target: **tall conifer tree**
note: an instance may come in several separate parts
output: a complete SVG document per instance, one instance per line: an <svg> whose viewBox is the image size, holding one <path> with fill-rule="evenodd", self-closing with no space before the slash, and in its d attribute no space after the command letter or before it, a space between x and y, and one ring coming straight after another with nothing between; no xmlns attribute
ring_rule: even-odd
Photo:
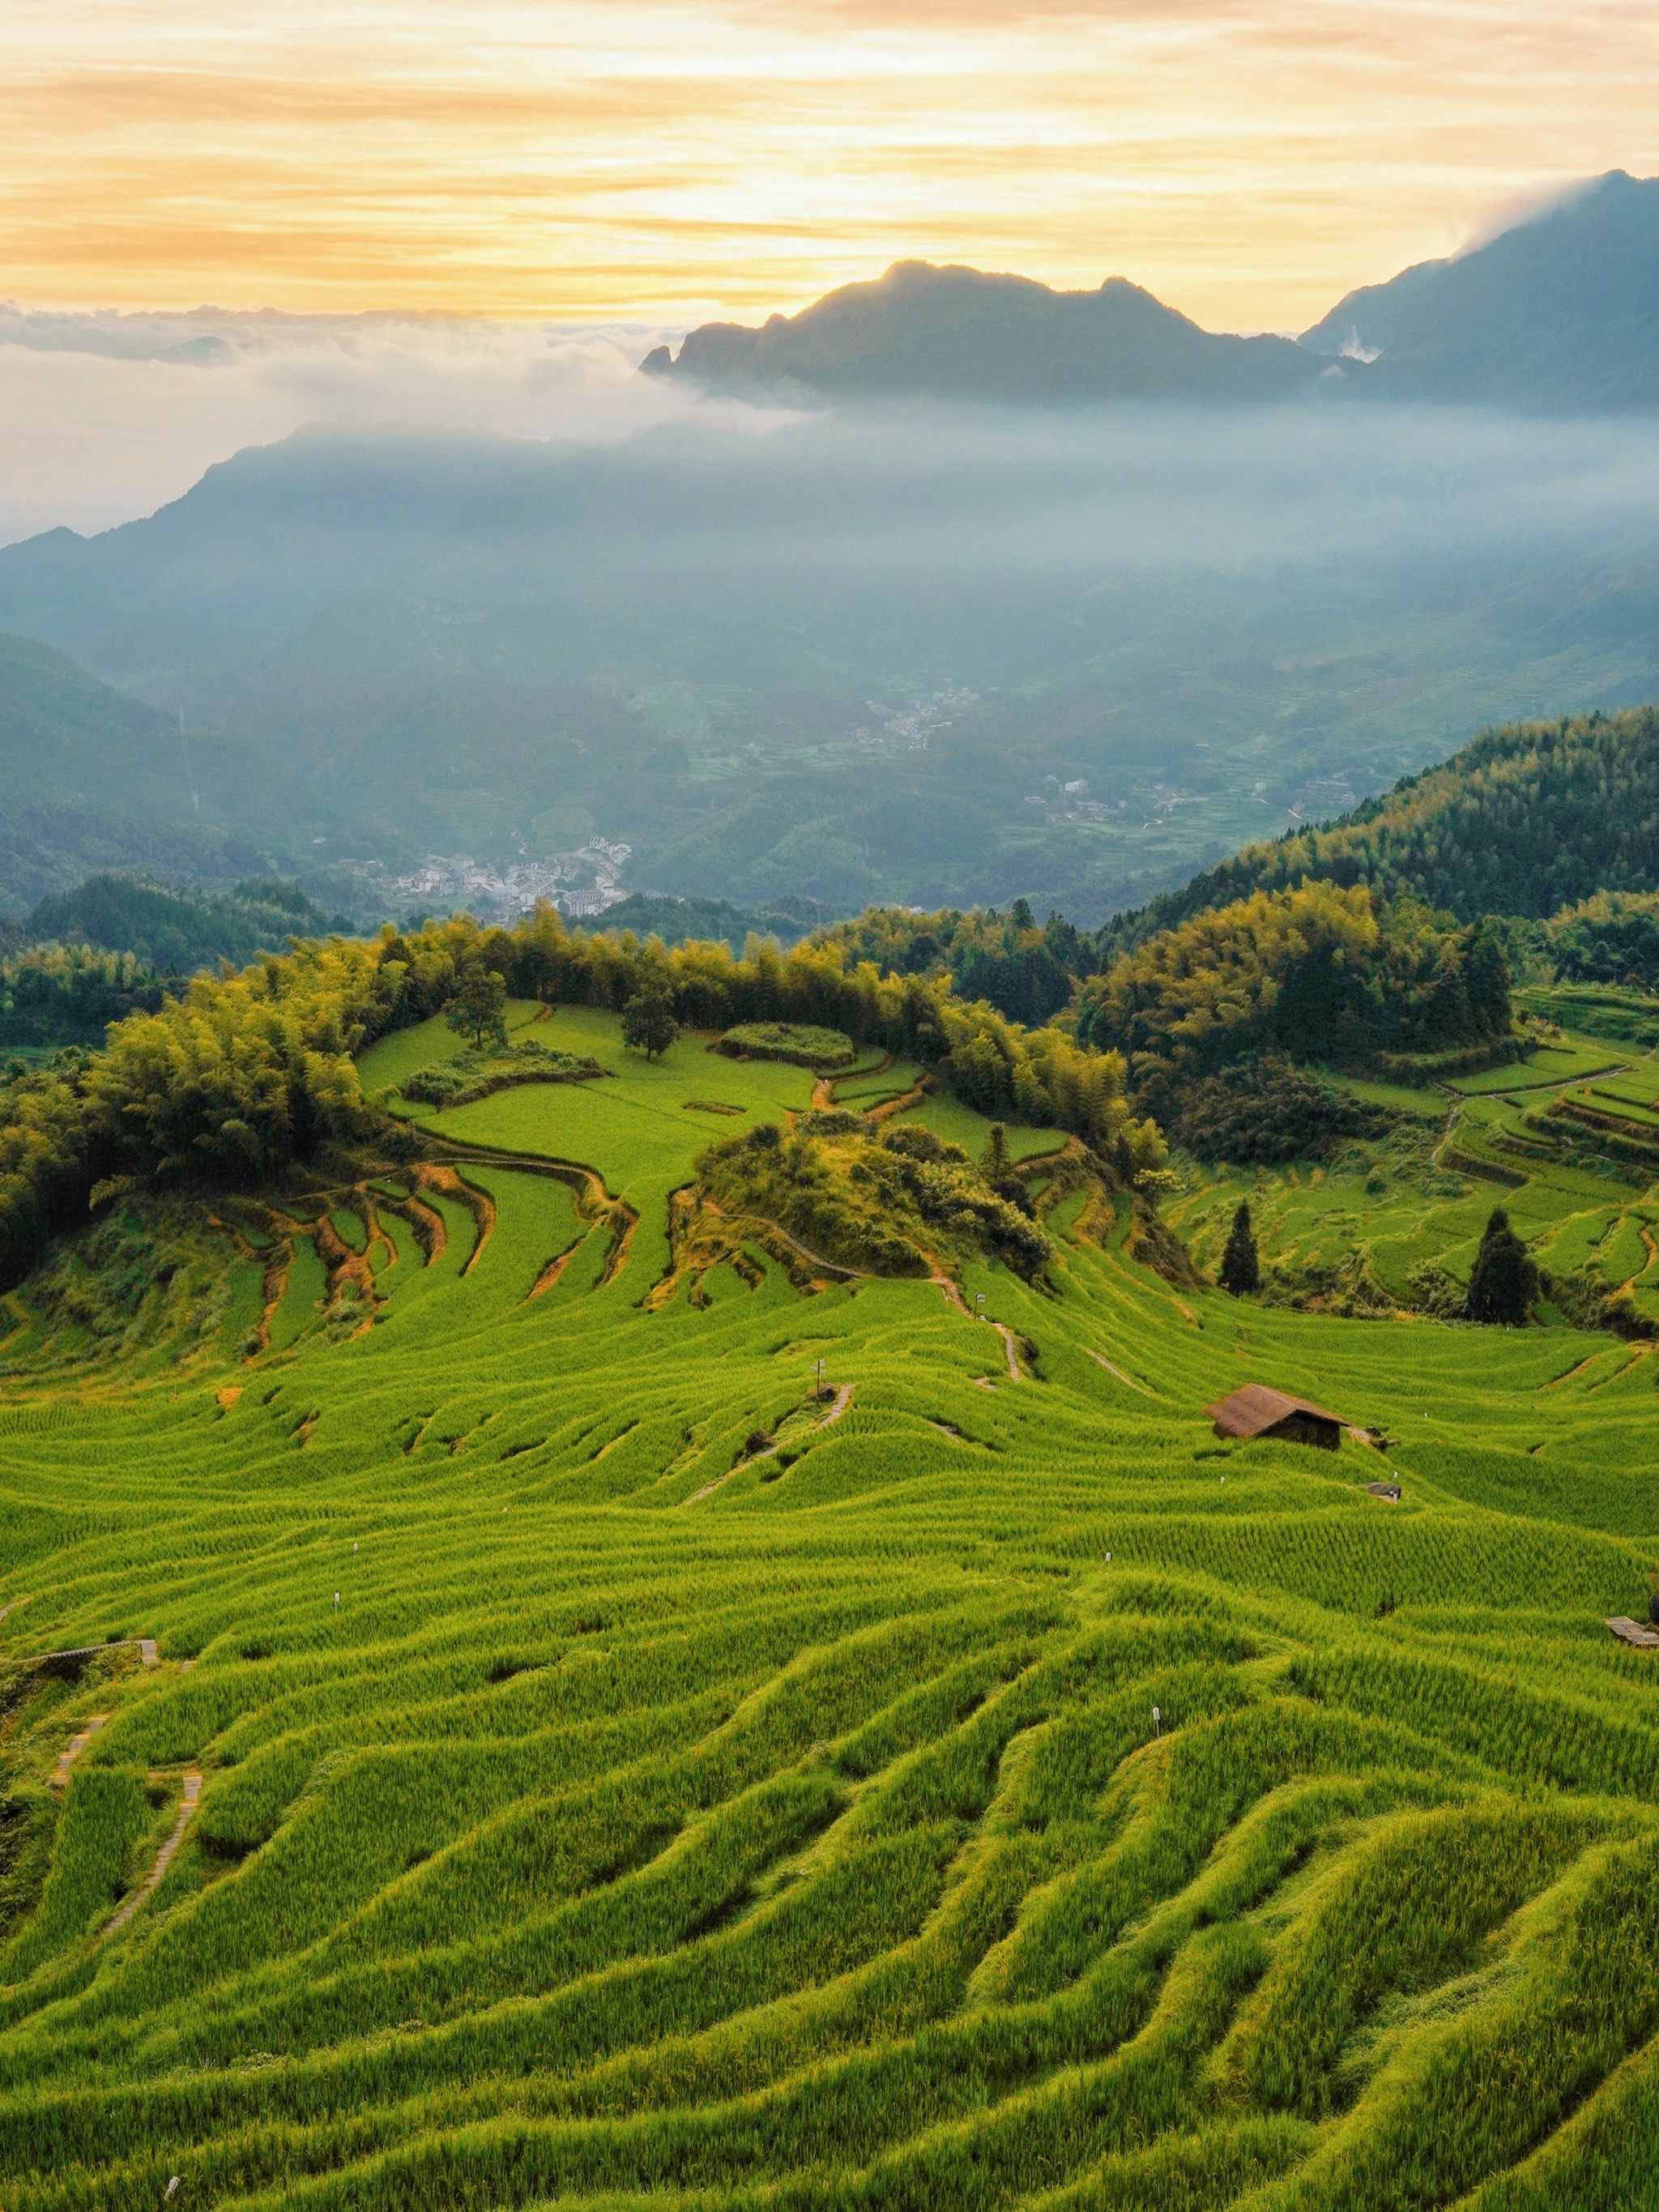
<svg viewBox="0 0 1659 2212"><path fill-rule="evenodd" d="M1220 1285L1236 1297L1260 1289L1259 1258L1248 1204L1241 1202L1235 1214L1219 1273Z"/></svg>

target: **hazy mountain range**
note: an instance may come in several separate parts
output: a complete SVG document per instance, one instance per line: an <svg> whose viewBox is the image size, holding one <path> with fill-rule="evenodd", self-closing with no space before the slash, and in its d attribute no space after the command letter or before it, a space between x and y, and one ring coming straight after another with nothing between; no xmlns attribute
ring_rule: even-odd
<svg viewBox="0 0 1659 2212"><path fill-rule="evenodd" d="M16 914L94 869L125 865L223 884L276 867L299 873L325 905L362 915L466 897L467 861L533 886L596 838L630 848L617 888L768 906L782 898L956 905L1024 896L1092 923L1284 825L1332 816L1455 747L1487 721L1632 703L1659 695L1659 417L1613 405L1659 357L1650 331L1656 185L1616 176L1473 252L1354 295L1304 341L1214 338L1124 284L1091 295L914 269L821 307L772 330L769 358L852 327L886 332L873 363L917 301L910 359L997 364L996 401L850 385L837 404L793 410L699 405L606 444L406 433L307 434L241 452L156 514L88 538L60 528L1 550L0 904ZM1032 359L1086 366L1091 315L1133 337L1136 398L1037 406L1010 330L1047 333ZM1428 404L1410 379L1453 383L1482 314L1526 409ZM1536 411L1544 378L1599 359L1606 373L1586 413ZM950 301L966 298L976 349L948 344ZM1358 378L1395 405L1347 404Z"/></svg>
<svg viewBox="0 0 1659 2212"><path fill-rule="evenodd" d="M1411 267L1389 282L1352 292L1301 338L1213 335L1120 276L1089 292L1059 292L1025 278L915 261L896 263L880 280L841 288L791 318L775 314L759 329L713 323L690 331L676 356L665 345L647 355L643 368L720 391L905 395L1024 403L1132 398L1248 401L1277 398L1315 386L1350 397L1484 403L1571 410L1645 407L1659 403L1659 183L1614 171L1465 255Z"/></svg>

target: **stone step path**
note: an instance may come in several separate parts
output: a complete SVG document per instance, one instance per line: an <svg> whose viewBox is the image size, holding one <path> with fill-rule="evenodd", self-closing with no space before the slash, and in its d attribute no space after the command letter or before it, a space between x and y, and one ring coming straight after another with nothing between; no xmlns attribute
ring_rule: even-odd
<svg viewBox="0 0 1659 2212"><path fill-rule="evenodd" d="M185 1835L189 1822L196 1808L204 1781L200 1771L190 1770L184 1776L180 1807L173 1829L164 1842L146 1880L124 1900L102 1932L106 1936L114 1934L125 1925L158 1887Z"/></svg>
<svg viewBox="0 0 1659 2212"><path fill-rule="evenodd" d="M77 1647L70 1647L20 1656L15 1663L24 1668L41 1665L52 1661L68 1659L84 1659L125 1649L137 1648L142 1667L151 1668L160 1663L157 1639L153 1638L127 1638Z"/></svg>
<svg viewBox="0 0 1659 2212"><path fill-rule="evenodd" d="M66 1787L71 1766L91 1739L106 1723L111 1717L107 1712L93 1715L81 1731L72 1737L68 1746L58 1759L49 1780L53 1786Z"/></svg>

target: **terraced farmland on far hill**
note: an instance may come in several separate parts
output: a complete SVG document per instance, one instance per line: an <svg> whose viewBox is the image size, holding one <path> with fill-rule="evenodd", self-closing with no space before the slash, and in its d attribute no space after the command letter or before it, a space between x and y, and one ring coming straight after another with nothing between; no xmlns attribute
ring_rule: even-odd
<svg viewBox="0 0 1659 2212"><path fill-rule="evenodd" d="M744 1219L705 1266L675 1243L672 1203L713 1137L812 1108L811 1069L724 1059L687 1034L653 1064L623 1051L614 1015L562 1009L537 1031L614 1071L586 1083L526 1083L454 1109L414 1109L434 1156L375 1158L220 1215L210 1296L182 1227L167 1280L137 1288L125 1334L26 1287L3 1309L6 1820L0 1832L0 2202L21 2207L905 2207L1592 2208L1659 2204L1659 1664L1602 1625L1643 1610L1659 1551L1653 1358L1607 1334L1345 1319L1171 1285L1139 1263L1128 1202L1066 1174L1054 1132L1011 1131L1054 1253L1034 1282L985 1261L933 1282L830 1273ZM1382 1189L1268 1177L1286 1237L1297 1206L1376 1208L1386 1235L1450 1261L1462 1216L1498 1188L1429 1158L1446 1132L1438 1106ZM1202 1408L1249 1379L1329 1404L1355 1428L1337 1453L1218 1441ZM1522 1091L1468 1095L1455 1136L1499 1164L1540 1136ZM457 1043L434 1022L373 1048L364 1080L386 1091ZM918 1072L863 1053L833 1103L904 1097ZM902 1108L977 1151L989 1131L956 1102ZM1600 1180L1602 1209L1636 1218L1628 1188Z"/></svg>

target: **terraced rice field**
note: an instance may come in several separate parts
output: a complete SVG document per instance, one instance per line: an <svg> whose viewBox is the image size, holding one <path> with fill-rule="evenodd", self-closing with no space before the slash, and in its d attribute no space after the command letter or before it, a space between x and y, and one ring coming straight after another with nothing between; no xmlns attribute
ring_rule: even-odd
<svg viewBox="0 0 1659 2212"><path fill-rule="evenodd" d="M1611 2208L1659 2204L1659 1664L1609 1638L1602 1617L1642 1610L1659 1553L1653 1360L1607 1336L1339 1321L1171 1289L1126 1256L1127 1222L1079 1190L1052 1213L1052 1288L987 1267L950 1286L859 1279L804 1291L763 1247L662 1297L668 1199L726 1103L756 1117L808 1103L806 1072L723 1061L685 1038L655 1067L626 1061L605 1017L559 1013L548 1029L627 1072L587 1087L527 1086L441 1115L459 1170L422 1183L396 1168L318 1194L285 1278L244 1224L242 1315L274 1294L266 1348L245 1357L230 1327L157 1363L67 1370L18 1301L3 1358L6 1816L0 1885L0 2203L21 2207L886 2207ZM1202 1407L1252 1378L1313 1396L1391 1440L1330 1453L1218 1442ZM377 1048L374 1081L432 1057L430 1036ZM1364 1487L1398 1472L1398 1504Z"/></svg>
<svg viewBox="0 0 1659 2212"><path fill-rule="evenodd" d="M1430 1261L1464 1283L1493 1205L1502 1205L1544 1267L1563 1275L1586 1268L1609 1290L1629 1288L1638 1311L1659 1321L1659 1269L1651 1237L1659 1219L1659 1060L1632 1052L1609 1062L1608 1046L1575 1039L1516 1065L1422 1091L1358 1081L1344 1086L1360 1097L1398 1109L1407 1119L1388 1142L1351 1147L1328 1168L1298 1163L1282 1171L1207 1170L1191 1162L1182 1170L1182 1189L1164 1209L1212 1273L1239 1199L1250 1202L1264 1260L1314 1284L1360 1256L1373 1282L1389 1297L1407 1298L1413 1272ZM1626 1140L1624 1152L1607 1145L1610 1132ZM1601 1072L1587 1083L1582 1071L1591 1061Z"/></svg>

